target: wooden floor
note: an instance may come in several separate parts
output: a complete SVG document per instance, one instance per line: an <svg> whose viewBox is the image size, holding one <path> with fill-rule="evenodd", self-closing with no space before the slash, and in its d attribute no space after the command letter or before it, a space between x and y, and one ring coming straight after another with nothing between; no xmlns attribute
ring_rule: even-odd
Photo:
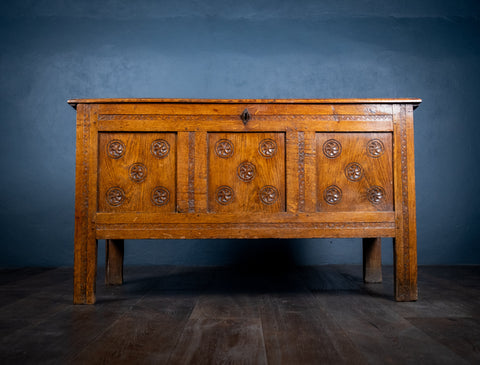
<svg viewBox="0 0 480 365"><path fill-rule="evenodd" d="M320 266L314 267L263 269L160 267L126 267L123 287L105 287L100 276L97 284L98 302L95 306L72 306L72 272L71 268L0 270L0 364L98 364L102 363L123 364L207 364L226 363L261 364L480 364L480 267L419 267L419 302L398 304L392 300L392 267L384 267L384 283L366 285L361 281L361 266Z"/></svg>

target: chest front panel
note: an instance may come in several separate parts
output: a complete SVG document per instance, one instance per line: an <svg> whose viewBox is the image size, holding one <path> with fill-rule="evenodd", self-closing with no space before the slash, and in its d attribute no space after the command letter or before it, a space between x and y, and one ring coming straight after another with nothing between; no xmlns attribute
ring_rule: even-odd
<svg viewBox="0 0 480 365"><path fill-rule="evenodd" d="M125 103L121 104L100 104L89 109L91 125L85 124L84 132L92 137L91 161L95 160L95 174L90 174L89 191L95 193L96 200L88 208L95 208L97 237L115 237L125 234L132 238L281 237L350 237L393 236L395 231L395 212L401 195L395 185L395 176L403 173L398 166L402 130L395 125L395 117L400 122L402 115L393 113L392 105L378 104L276 104L260 103L246 104L224 103L159 104Z"/></svg>
<svg viewBox="0 0 480 365"><path fill-rule="evenodd" d="M285 211L285 133L208 133L208 206L209 212L279 212Z"/></svg>
<svg viewBox="0 0 480 365"><path fill-rule="evenodd" d="M393 186L392 133L316 133L317 201L317 211L326 212L371 211L393 211Z"/></svg>
<svg viewBox="0 0 480 365"><path fill-rule="evenodd" d="M99 166L98 181L98 212L175 212L176 202L176 133L99 133L98 162Z"/></svg>

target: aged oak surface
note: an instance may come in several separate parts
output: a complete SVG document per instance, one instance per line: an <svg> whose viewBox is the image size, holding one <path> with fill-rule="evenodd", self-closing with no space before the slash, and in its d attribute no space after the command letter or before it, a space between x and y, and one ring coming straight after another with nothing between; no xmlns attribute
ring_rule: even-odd
<svg viewBox="0 0 480 365"><path fill-rule="evenodd" d="M298 267L283 264L269 267L126 267L124 286L104 286L103 271L98 278L97 304L93 306L71 305L71 268L0 270L0 364L48 364L57 363L80 364L183 364L188 363L205 364L228 363L253 364L478 364L480 360L480 266L420 266L418 283L422 294L422 301L398 303L391 301L393 267L383 266L384 283L364 284L361 266L332 266Z"/></svg>
<svg viewBox="0 0 480 365"><path fill-rule="evenodd" d="M74 303L95 303L97 264L97 241L104 238L107 243L106 284L122 284L124 239L213 238L364 238L364 281L381 282L380 237L393 237L395 244L394 298L398 301L417 300L417 279L413 111L420 103L421 99L249 99L237 100L183 99L77 99L68 101L77 111Z"/></svg>

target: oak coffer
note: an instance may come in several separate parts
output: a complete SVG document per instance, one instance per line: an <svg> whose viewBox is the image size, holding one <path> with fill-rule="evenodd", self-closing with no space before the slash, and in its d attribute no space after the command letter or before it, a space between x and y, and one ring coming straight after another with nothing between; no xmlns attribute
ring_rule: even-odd
<svg viewBox="0 0 480 365"><path fill-rule="evenodd" d="M417 300L417 282L413 111L420 103L421 99L293 99L259 100L149 99L76 99L68 102L77 109L74 294L74 303L94 303L97 262L97 239L106 239L106 284L121 284L123 280L123 239L212 238L325 238L363 237L364 281L381 282L380 237L394 237L395 297L398 301Z"/></svg>

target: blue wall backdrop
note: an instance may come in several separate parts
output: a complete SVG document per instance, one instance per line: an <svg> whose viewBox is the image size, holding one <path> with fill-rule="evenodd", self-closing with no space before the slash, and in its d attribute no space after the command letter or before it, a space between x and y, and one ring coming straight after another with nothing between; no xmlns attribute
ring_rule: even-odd
<svg viewBox="0 0 480 365"><path fill-rule="evenodd" d="M0 266L52 266L73 264L75 111L66 104L66 99L88 97L282 98L421 97L424 101L415 114L418 239L419 264L480 264L479 226L480 218L479 103L480 70L480 2L476 0L441 1L437 0L331 0L325 1L287 0L143 1L3 0L0 4L0 199L1 245ZM279 262L287 264L360 263L361 240L303 240L267 241L217 240L127 241L126 264L224 265ZM384 263L392 263L391 240L384 240Z"/></svg>

